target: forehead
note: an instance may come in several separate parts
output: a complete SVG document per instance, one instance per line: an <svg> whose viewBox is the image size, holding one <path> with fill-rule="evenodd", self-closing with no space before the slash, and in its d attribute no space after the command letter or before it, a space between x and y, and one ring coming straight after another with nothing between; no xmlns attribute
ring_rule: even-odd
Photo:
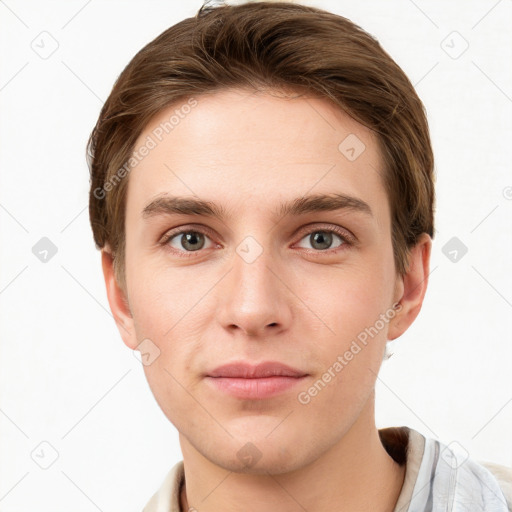
<svg viewBox="0 0 512 512"><path fill-rule="evenodd" d="M164 193L175 195L198 196L204 199L230 202L239 206L274 207L272 201L299 197L308 193L344 193L359 197L369 203L381 216L385 214L387 200L382 182L383 166L377 140L374 133L348 116L327 100L304 96L289 97L277 92L257 92L245 89L235 89L222 91L183 100L163 110L148 124L135 144L135 153L142 153L129 175L128 202L128 215L141 212L147 202ZM146 145L150 150L140 151Z"/></svg>

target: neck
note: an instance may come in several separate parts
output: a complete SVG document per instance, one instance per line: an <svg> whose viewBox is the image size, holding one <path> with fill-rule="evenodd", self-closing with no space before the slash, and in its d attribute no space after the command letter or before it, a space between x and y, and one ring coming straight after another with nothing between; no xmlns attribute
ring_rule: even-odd
<svg viewBox="0 0 512 512"><path fill-rule="evenodd" d="M388 512L393 511L403 485L406 467L398 465L388 454L382 444L374 420L373 399L367 405L358 419L339 441L310 464L286 473L247 474L227 471L205 458L180 434L180 442L184 458L185 483L180 492L180 505L183 512L196 509L202 512L222 510L226 512L239 511L241 504L250 504L251 512L265 512L278 507L281 512L295 512L299 510L318 512L326 510Z"/></svg>

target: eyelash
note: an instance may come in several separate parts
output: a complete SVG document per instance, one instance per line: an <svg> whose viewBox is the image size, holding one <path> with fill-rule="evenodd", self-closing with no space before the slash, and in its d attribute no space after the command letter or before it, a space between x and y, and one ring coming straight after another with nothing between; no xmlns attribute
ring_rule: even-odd
<svg viewBox="0 0 512 512"><path fill-rule="evenodd" d="M322 232L333 233L340 237L343 243L340 246L333 249L320 250L310 249L305 249L310 255L317 256L321 256L327 254L336 254L356 244L357 240L355 237L342 228L336 226L320 227L315 227L306 231L301 231L299 239L297 243L301 241L307 236L317 232ZM170 247L169 243L173 238L185 233L199 233L212 238L210 231L202 227L197 227L185 226L187 227L177 228L166 233L161 239L159 244L174 254L179 254L179 256L184 258L193 257L195 253L199 253L203 250L192 251L178 250Z"/></svg>

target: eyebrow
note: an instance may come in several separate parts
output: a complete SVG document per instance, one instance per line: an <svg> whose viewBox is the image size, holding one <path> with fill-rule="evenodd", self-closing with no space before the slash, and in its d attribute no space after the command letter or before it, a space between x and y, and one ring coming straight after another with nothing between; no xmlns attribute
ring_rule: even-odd
<svg viewBox="0 0 512 512"><path fill-rule="evenodd" d="M287 215L298 216L316 212L344 210L349 210L362 213L373 218L373 214L369 204L358 198L343 194L315 194L297 198L282 204L276 214L282 217ZM181 197L164 195L153 200L142 210L142 218L147 219L161 215L180 214L215 217L225 221L227 211L223 206L210 201L189 197Z"/></svg>

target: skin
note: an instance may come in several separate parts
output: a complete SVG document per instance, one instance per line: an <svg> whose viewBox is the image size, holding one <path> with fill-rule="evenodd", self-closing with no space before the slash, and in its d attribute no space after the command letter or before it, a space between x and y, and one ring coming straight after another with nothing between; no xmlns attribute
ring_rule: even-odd
<svg viewBox="0 0 512 512"><path fill-rule="evenodd" d="M374 414L375 383L387 341L403 335L419 313L428 283L431 238L425 233L410 253L409 271L403 278L396 274L392 251L390 210L382 179L383 166L375 135L324 99L300 97L285 98L282 94L235 89L197 97L198 105L130 172L126 212L126 291L116 283L108 245L101 256L109 303L125 344L134 351L144 339L150 339L161 355L143 369L160 408L178 430L184 463L186 484L180 495L182 511L193 507L200 512L247 510L255 512L277 509L283 512L339 510L392 511L403 484L405 469L394 462L380 442ZM243 400L220 392L205 382L204 373L224 363L240 360L282 362L308 373L304 384L265 400ZM281 217L273 213L281 203L309 194L334 192L353 195L369 204L374 216L348 209ZM364 329L372 325L398 301L402 308L307 405L299 402L296 395L318 381ZM163 194L200 198L221 204L226 210L225 220L200 215L164 214L143 218L144 206ZM176 227L207 229L202 250L188 251L181 234L160 245L162 237ZM337 226L354 235L358 241L350 246L335 234L328 249L319 249L309 235ZM358 158L350 162L337 147L350 134L355 134L367 147ZM235 250L246 236L253 236L263 251L256 260L248 264ZM253 466L246 466L236 453L250 441L262 456ZM175 104L154 118L142 133L136 148L177 108Z"/></svg>

